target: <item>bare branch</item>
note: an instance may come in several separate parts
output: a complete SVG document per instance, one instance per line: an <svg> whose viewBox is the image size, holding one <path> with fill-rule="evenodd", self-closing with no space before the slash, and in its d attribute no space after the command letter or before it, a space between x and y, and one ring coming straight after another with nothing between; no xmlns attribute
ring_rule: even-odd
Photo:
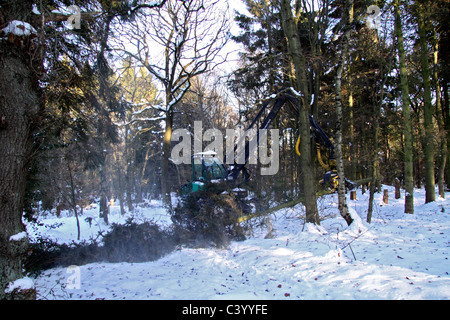
<svg viewBox="0 0 450 320"><path fill-rule="evenodd" d="M135 22L128 28L124 26L120 31L120 40L115 49L132 58L139 64L145 67L164 87L166 96L166 106L171 107L180 100L189 87L191 79L216 67L226 61L219 58L221 52L228 40L229 21L226 15L222 12L218 0L187 0L183 1L167 0L164 6L156 8L150 12L141 11L137 13ZM127 36L130 43L125 45L122 40Z"/></svg>
<svg viewBox="0 0 450 320"><path fill-rule="evenodd" d="M166 0L162 0L158 3L159 2L154 2L147 4L140 4L131 9L131 13L133 14L140 10L145 9L162 8L165 4L168 1Z"/></svg>

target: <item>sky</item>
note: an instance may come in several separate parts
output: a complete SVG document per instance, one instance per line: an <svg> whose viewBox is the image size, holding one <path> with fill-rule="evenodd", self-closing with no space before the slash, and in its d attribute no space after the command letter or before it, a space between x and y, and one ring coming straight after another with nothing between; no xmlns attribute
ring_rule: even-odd
<svg viewBox="0 0 450 320"><path fill-rule="evenodd" d="M232 35L235 36L239 35L240 29L238 25L234 21L234 11L236 10L241 13L248 12L245 5L242 1L238 0L230 0L229 3L230 16L232 17L233 21L231 32ZM236 69L236 65L239 60L239 54L238 54L241 49L240 45L235 42L231 40L227 45L226 51L230 53L230 57L229 62L227 68L228 71L234 70Z"/></svg>

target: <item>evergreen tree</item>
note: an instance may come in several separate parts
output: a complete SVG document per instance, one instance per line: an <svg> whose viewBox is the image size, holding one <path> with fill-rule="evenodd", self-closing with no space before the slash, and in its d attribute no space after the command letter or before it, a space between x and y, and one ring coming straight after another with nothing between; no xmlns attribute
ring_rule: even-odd
<svg viewBox="0 0 450 320"><path fill-rule="evenodd" d="M281 24L281 17L279 11L275 2L264 0L246 0L245 2L247 9L251 15L250 17L242 13L236 12L235 20L241 30L241 34L233 37L234 41L242 45L245 51L240 53L242 61L229 83L231 88L237 96L241 96L245 91L252 93L253 103L268 96L274 92L276 88L283 87L287 80L285 71L287 67L286 50L286 43Z"/></svg>
<svg viewBox="0 0 450 320"><path fill-rule="evenodd" d="M1 229L0 236L0 299L27 298L36 298L34 289L5 293L8 284L22 277L22 259L28 248L27 237L17 237L18 240L11 241L11 236L20 235L25 231L22 220L28 169L34 157L33 148L45 121L47 95L52 86L56 87L54 80L60 80L71 76L59 73L58 67L65 56L80 75L86 67L98 81L95 90L87 90L84 96L89 102L89 106L98 113L98 133L114 137L114 132L108 130L110 122L107 110L118 111L119 104L114 101L114 87L110 81L110 70L105 56L108 50L108 37L111 23L115 17L127 18L143 7L157 7L160 3L141 5L110 5L105 1L81 1L77 3L82 13L78 16L51 12L54 8L63 9L64 3L51 0L42 2L34 8L34 1L0 1L0 24L5 27L1 30L0 51L0 91L2 96L0 107L0 182L0 200L2 207L0 218ZM76 88L61 86L52 93L61 97L66 94L77 96ZM99 8L103 14L94 19L95 13L85 13L93 7ZM67 36L67 21L75 22L69 36Z"/></svg>

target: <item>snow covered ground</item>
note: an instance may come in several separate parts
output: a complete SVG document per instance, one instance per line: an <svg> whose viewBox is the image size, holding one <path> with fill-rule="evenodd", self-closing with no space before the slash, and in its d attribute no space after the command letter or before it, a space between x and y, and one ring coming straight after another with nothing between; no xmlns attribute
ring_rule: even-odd
<svg viewBox="0 0 450 320"><path fill-rule="evenodd" d="M369 195L358 192L357 201L347 201L356 221L349 229L337 210L337 195L329 195L319 199L318 203L322 221L321 226L304 225L302 204L290 209L280 210L271 216L274 238L265 238L268 231L266 226L257 227L245 242L232 242L227 249L203 249L181 248L154 262L140 263L97 263L69 268L57 268L45 271L35 280L39 299L118 299L213 300L318 299L450 299L450 194L430 204L424 204L424 190L415 190L415 215L403 214L404 199L394 200L394 189L386 186L390 191L389 204L381 204L382 194L378 194L371 224L365 223ZM62 242L70 242L76 239L76 225L74 217L55 218L47 217L40 220L41 226L30 224L26 227L30 238L45 235ZM82 225L81 234L83 239L95 237L98 231L108 228L97 217L98 210L94 208L80 219ZM150 207L138 209L139 219L151 219L168 226L170 219L158 203L152 203ZM110 216L110 222L126 221L115 207ZM88 215L94 218L91 227L85 219Z"/></svg>

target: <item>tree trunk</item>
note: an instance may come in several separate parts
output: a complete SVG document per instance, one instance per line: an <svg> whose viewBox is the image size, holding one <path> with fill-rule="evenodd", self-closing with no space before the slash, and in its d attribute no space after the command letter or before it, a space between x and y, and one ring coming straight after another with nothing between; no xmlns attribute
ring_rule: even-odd
<svg viewBox="0 0 450 320"><path fill-rule="evenodd" d="M346 201L346 194L345 177L343 156L342 147L342 128L343 116L341 92L342 75L346 58L348 54L348 50L351 28L348 29L343 36L343 47L340 58L335 79L335 104L337 120L336 123L336 164L339 184L338 185L338 206L341 215L349 226L354 221L349 213ZM353 0L350 0L348 14L349 18L348 20L350 25L353 23Z"/></svg>
<svg viewBox="0 0 450 320"><path fill-rule="evenodd" d="M400 199L401 197L401 184L399 179L397 178L394 179L395 193L395 199Z"/></svg>
<svg viewBox="0 0 450 320"><path fill-rule="evenodd" d="M369 202L367 218L367 223L371 223L372 216L373 210L373 204L374 200L375 192L379 183L378 168L379 164L378 155L379 141L378 143L379 127L379 121L380 107L374 103L373 110L373 135L374 143L373 141L372 160L372 179L370 184L369 197Z"/></svg>
<svg viewBox="0 0 450 320"><path fill-rule="evenodd" d="M128 210L130 213L134 211L133 201L132 199L134 180L134 158L133 160L129 160L133 162L131 163L129 162L127 167L127 171L125 177L126 191L126 200L128 208Z"/></svg>
<svg viewBox="0 0 450 320"><path fill-rule="evenodd" d="M22 261L28 249L28 237L19 237L15 240L11 240L11 237L25 231L22 221L26 179L29 165L30 165L34 126L42 113L39 95L39 88L35 74L36 65L31 65L29 53L26 47L19 47L4 40L0 40L0 299L35 299L35 293L34 289L5 294L5 289L9 283L23 277L23 271Z"/></svg>
<svg viewBox="0 0 450 320"><path fill-rule="evenodd" d="M116 170L118 182L118 190L117 195L120 205L120 211L122 216L125 215L124 196L124 189L123 184L124 186L122 171L118 165L116 169Z"/></svg>
<svg viewBox="0 0 450 320"><path fill-rule="evenodd" d="M102 163L99 168L100 182L100 191L99 189L100 194L99 215L99 217L103 219L106 225L109 223L108 218L108 207L107 190L106 181L106 177L104 171L104 167Z"/></svg>
<svg viewBox="0 0 450 320"><path fill-rule="evenodd" d="M350 176L353 181L357 179L356 172L357 174L358 161L357 150L355 142L354 116L353 94L352 90L351 71L349 67L348 76L348 97L349 113L349 117L350 127L349 125L350 133L350 139L351 143L350 150L350 165L351 167L350 172Z"/></svg>
<svg viewBox="0 0 450 320"><path fill-rule="evenodd" d="M424 116L425 138L424 148L425 158L425 179L426 199L426 203L435 201L435 187L434 164L434 144L433 109L431 97L431 90L430 71L428 59L428 42L426 34L424 18L422 12L422 6L418 3L416 10L416 14L418 22L419 39L421 50L420 54L422 70L422 76L424 83Z"/></svg>
<svg viewBox="0 0 450 320"><path fill-rule="evenodd" d="M447 155L448 151L447 144L447 133L445 127L442 109L441 102L441 94L439 78L438 73L438 50L439 52L438 40L436 36L436 30L434 30L433 41L434 52L433 53L433 79L436 91L436 116L438 124L440 143L441 147L440 162L438 174L438 189L440 198L445 198L445 188L444 184L445 176L445 170L447 163Z"/></svg>
<svg viewBox="0 0 450 320"><path fill-rule="evenodd" d="M125 126L125 158L126 162L125 185L125 194L128 210L130 213L134 211L132 196L134 188L134 184L135 158L135 151L132 145L132 139L128 138L134 136L134 132L128 132L131 130L129 126ZM131 121L131 117L126 120Z"/></svg>
<svg viewBox="0 0 450 320"><path fill-rule="evenodd" d="M317 206L316 193L316 184L314 170L314 165L312 161L310 132L309 115L309 110L310 93L308 85L308 79L306 73L306 61L303 54L297 29L297 22L292 13L292 8L289 0L281 0L281 12L284 32L288 43L288 51L292 61L295 71L295 87L302 95L299 105L299 121L300 133L303 138L300 143L301 161L301 165L304 179L303 184L305 197L306 221L308 223L320 224Z"/></svg>
<svg viewBox="0 0 450 320"><path fill-rule="evenodd" d="M162 153L161 158L161 188L163 203L170 208L171 206L170 186L169 173L169 166L170 150L172 133L173 119L173 112L174 111L170 110L166 112L166 121L165 119L166 126L163 141Z"/></svg>
<svg viewBox="0 0 450 320"><path fill-rule="evenodd" d="M449 156L450 156L449 152L450 148L450 106L449 89L448 85L449 81L445 74L442 83L443 90L442 94L443 98L443 104L442 104L445 128L446 128L447 142L447 161L450 161ZM450 165L447 165L445 169L445 178L446 184L448 189L450 185Z"/></svg>
<svg viewBox="0 0 450 320"><path fill-rule="evenodd" d="M383 203L388 204L389 202L389 193L388 189L385 189L383 193Z"/></svg>
<svg viewBox="0 0 450 320"><path fill-rule="evenodd" d="M99 210L99 217L103 219L106 225L107 223L107 226L109 222L108 219L108 201L105 193L102 193L100 197Z"/></svg>
<svg viewBox="0 0 450 320"><path fill-rule="evenodd" d="M75 191L75 186L73 178L73 174L72 169L70 165L69 160L65 160L67 161L67 166L70 182L70 187L71 193L70 197L71 197L70 201L72 209L73 209L77 224L77 239L79 242L81 234L77 206L77 201Z"/></svg>
<svg viewBox="0 0 450 320"><path fill-rule="evenodd" d="M400 0L395 0L394 6L395 8L395 32L397 40L397 46L400 68L400 87L402 95L402 104L404 123L404 167L405 189L406 190L404 213L414 214L414 190L413 167L413 156L412 133L411 113L409 99L409 92L404 45L400 11Z"/></svg>

